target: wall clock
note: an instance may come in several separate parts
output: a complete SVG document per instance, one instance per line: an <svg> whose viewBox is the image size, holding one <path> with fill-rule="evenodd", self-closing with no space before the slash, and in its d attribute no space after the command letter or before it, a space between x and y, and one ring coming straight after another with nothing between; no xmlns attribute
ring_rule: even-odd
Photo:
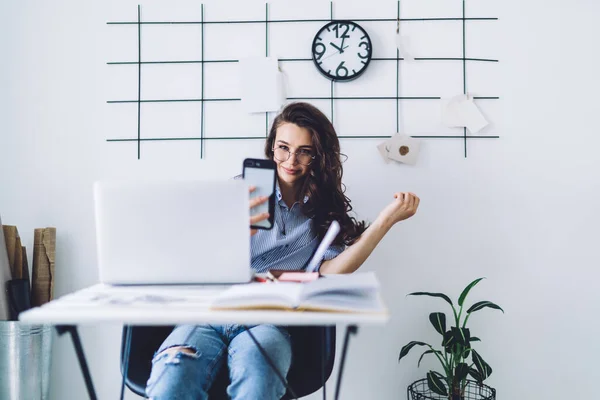
<svg viewBox="0 0 600 400"><path fill-rule="evenodd" d="M317 33L314 38L312 46L312 58L318 70L327 78L336 81L349 81L358 77L365 71L371 61L372 53L372 46L370 38L366 31L359 25L350 21L332 21L321 28Z"/></svg>

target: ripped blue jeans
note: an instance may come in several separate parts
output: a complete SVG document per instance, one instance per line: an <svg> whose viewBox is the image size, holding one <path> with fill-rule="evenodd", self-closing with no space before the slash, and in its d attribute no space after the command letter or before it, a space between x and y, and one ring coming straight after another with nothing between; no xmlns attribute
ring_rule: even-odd
<svg viewBox="0 0 600 400"><path fill-rule="evenodd" d="M182 325L176 327L159 348L152 362L151 374L147 384L146 393L149 398L155 400L175 399L180 400L204 400L208 398L207 393L219 371L227 361L231 382L227 389L228 396L233 400L244 399L279 400L286 392L285 386L262 355L250 336L241 325ZM291 344L289 334L285 328L269 325L257 325L250 328L251 332L268 354L282 375L286 376L291 363ZM172 348L177 351L168 351Z"/></svg>

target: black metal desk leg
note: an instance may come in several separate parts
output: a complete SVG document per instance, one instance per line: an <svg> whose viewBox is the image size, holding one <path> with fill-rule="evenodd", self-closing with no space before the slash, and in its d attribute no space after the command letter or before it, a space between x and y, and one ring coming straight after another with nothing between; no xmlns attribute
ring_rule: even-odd
<svg viewBox="0 0 600 400"><path fill-rule="evenodd" d="M96 393L94 389L86 359L83 350L79 335L78 334L77 327L72 325L61 325L55 327L59 335L63 335L65 333L70 333L76 353L83 375L90 400L97 400Z"/></svg>
<svg viewBox="0 0 600 400"><path fill-rule="evenodd" d="M131 344L132 326L126 326L125 350L124 355L122 377L121 387L120 394L120 400L124 400L124 393L128 371L129 363L129 359L131 348Z"/></svg>
<svg viewBox="0 0 600 400"><path fill-rule="evenodd" d="M327 337L329 333L326 329L323 329L323 334L321 340L321 383L323 398L323 400L326 400L326 384L325 375L326 353L325 355L326 349Z"/></svg>
<svg viewBox="0 0 600 400"><path fill-rule="evenodd" d="M356 334L358 330L357 325L347 325L345 336L342 353L342 356L338 373L338 377L336 387L335 400L339 400L339 395L343 371L349 340L351 334Z"/></svg>

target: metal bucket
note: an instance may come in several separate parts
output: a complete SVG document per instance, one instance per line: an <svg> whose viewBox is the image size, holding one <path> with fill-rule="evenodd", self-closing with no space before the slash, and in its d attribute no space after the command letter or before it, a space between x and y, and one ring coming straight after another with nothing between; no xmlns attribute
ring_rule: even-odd
<svg viewBox="0 0 600 400"><path fill-rule="evenodd" d="M44 400L49 398L49 390L52 330L50 325L29 325L18 322L0 321L0 400Z"/></svg>

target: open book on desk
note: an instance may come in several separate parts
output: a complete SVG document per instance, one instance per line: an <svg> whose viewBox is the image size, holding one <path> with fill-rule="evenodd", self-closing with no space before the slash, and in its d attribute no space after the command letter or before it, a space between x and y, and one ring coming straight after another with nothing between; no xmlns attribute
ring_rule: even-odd
<svg viewBox="0 0 600 400"><path fill-rule="evenodd" d="M360 273L327 275L311 282L304 283L284 282L254 283L235 285L219 294L211 304L211 309L226 310L243 310L274 309L296 311L318 311L341 312L370 313L387 313L379 293L379 282L373 272Z"/></svg>

